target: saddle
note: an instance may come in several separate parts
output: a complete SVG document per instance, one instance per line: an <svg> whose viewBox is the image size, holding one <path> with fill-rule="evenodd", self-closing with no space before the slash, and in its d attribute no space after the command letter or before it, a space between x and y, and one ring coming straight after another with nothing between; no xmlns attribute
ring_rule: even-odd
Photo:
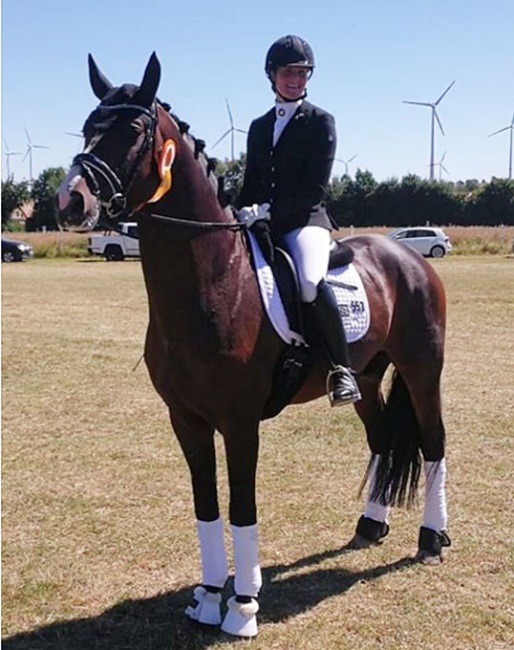
<svg viewBox="0 0 514 650"><path fill-rule="evenodd" d="M311 367L313 358L313 351L317 351L319 346L312 333L314 328L309 324L308 315L300 296L300 284L295 265L289 253L281 247L274 246L273 262L269 265L274 278L291 332L297 333L299 337L285 347L283 353L278 359L274 370L271 395L266 403L262 419L268 419L276 416L287 406L298 391ZM336 268L348 265L353 259L353 250L344 244L334 242L330 257L329 269ZM256 265L255 256L251 256L255 270ZM248 247L252 250L250 241Z"/></svg>

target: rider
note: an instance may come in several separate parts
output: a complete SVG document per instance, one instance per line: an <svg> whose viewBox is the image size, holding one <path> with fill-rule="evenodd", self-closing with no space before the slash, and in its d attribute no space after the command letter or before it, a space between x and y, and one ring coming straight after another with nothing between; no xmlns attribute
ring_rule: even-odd
<svg viewBox="0 0 514 650"><path fill-rule="evenodd" d="M269 204L269 222L258 221L259 228L270 228L274 241L280 241L293 258L299 277L302 300L312 312L313 320L322 336L325 349L331 365L328 380L329 398L333 406L359 401L361 395L351 370L346 336L333 290L325 280L328 268L332 226L325 207L324 200L336 149L335 121L332 115L308 102L306 86L314 70L314 55L308 43L298 36L287 35L274 42L266 55L265 70L275 95L275 105L269 112L253 121L248 134L246 168L242 190L236 204L242 213L249 213L253 204Z"/></svg>

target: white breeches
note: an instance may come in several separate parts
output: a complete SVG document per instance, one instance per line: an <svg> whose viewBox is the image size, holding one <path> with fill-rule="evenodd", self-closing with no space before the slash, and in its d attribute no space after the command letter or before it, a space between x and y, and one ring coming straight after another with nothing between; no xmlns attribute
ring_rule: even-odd
<svg viewBox="0 0 514 650"><path fill-rule="evenodd" d="M299 277L302 301L309 303L314 301L317 296L318 286L321 280L325 278L328 270L331 240L330 231L319 226L306 226L286 233L282 238L288 251L293 258Z"/></svg>

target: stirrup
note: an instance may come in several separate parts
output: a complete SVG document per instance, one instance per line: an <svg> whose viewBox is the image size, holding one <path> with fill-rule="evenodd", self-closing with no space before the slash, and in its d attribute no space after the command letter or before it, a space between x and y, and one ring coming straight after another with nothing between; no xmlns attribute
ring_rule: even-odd
<svg viewBox="0 0 514 650"><path fill-rule="evenodd" d="M356 402L362 399L361 393L355 380L350 370L338 364L327 373L326 390L330 403L332 407L339 406ZM338 377L345 385L344 386L338 385ZM335 377L335 381L331 380Z"/></svg>

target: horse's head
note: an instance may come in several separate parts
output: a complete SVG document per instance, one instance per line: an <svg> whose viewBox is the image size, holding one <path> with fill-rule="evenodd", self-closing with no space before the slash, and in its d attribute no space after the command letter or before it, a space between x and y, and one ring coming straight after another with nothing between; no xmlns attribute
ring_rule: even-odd
<svg viewBox="0 0 514 650"><path fill-rule="evenodd" d="M91 55L89 55L89 75L92 88L100 103L87 119L83 128L85 142L84 151L75 157L67 175L57 192L59 222L64 227L88 231L95 226L100 216L117 220L149 202L158 200L171 186L171 166L175 156L177 138L166 138L157 126L160 112L166 113L156 100L156 94L160 79L161 69L157 56L153 53L148 62L140 87L128 84L115 88L100 71ZM173 121L169 120L171 128Z"/></svg>

